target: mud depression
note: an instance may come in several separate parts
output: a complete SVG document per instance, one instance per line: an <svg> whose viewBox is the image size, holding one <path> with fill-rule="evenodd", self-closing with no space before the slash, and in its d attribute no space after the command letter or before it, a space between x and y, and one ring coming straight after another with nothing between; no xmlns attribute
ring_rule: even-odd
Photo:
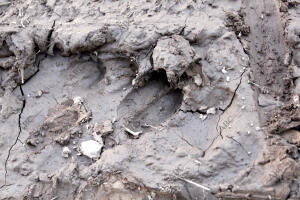
<svg viewBox="0 0 300 200"><path fill-rule="evenodd" d="M300 145L300 78L300 3L292 0L226 0L220 1L206 0L169 1L165 0L101 1L87 1L35 0L11 1L1 0L0 5L0 161L0 199L106 199L110 200L149 199L300 199L300 173L299 149Z"/></svg>

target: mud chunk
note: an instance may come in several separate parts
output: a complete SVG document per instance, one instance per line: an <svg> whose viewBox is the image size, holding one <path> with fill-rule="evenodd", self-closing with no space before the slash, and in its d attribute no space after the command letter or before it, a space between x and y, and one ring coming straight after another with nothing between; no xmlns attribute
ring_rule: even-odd
<svg viewBox="0 0 300 200"><path fill-rule="evenodd" d="M158 70L162 69L166 71L167 76L168 80L171 84L175 84L181 76L190 65L193 61L195 54L194 49L190 45L188 41L181 36L177 35L173 35L172 37L164 37L158 41L157 45L154 49L153 54L153 60L154 70Z"/></svg>
<svg viewBox="0 0 300 200"><path fill-rule="evenodd" d="M90 140L82 142L80 146L80 151L81 149L82 154L92 159L97 159L101 156L100 155L103 145L103 143L100 143L93 140Z"/></svg>
<svg viewBox="0 0 300 200"><path fill-rule="evenodd" d="M268 95L260 94L258 98L258 100L259 106L263 107L272 106L270 105L275 105L276 103L273 98L272 96Z"/></svg>
<svg viewBox="0 0 300 200"><path fill-rule="evenodd" d="M298 50L295 50L293 54L293 58L295 62L296 65L299 66L300 66L300 50L296 49Z"/></svg>
<svg viewBox="0 0 300 200"><path fill-rule="evenodd" d="M62 155L64 158L68 158L71 153L71 151L68 147L64 147L62 151Z"/></svg>
<svg viewBox="0 0 300 200"><path fill-rule="evenodd" d="M298 67L294 65L295 66L292 66L293 77L296 78L300 77L300 71L299 67Z"/></svg>
<svg viewBox="0 0 300 200"><path fill-rule="evenodd" d="M294 144L298 147L300 147L300 132L296 130L289 130L285 132L282 134L282 138L283 136L289 143Z"/></svg>
<svg viewBox="0 0 300 200"><path fill-rule="evenodd" d="M70 140L71 134L68 130L67 132L64 132L56 137L55 140L56 142L62 145L64 145L68 144Z"/></svg>
<svg viewBox="0 0 300 200"><path fill-rule="evenodd" d="M113 125L111 121L109 120L104 121L102 124L98 124L96 123L94 127L94 132L101 135L102 136L106 136L111 133L113 132Z"/></svg>
<svg viewBox="0 0 300 200"><path fill-rule="evenodd" d="M300 79L299 78L295 81L295 85L296 87L294 89L294 93L298 95L300 95Z"/></svg>

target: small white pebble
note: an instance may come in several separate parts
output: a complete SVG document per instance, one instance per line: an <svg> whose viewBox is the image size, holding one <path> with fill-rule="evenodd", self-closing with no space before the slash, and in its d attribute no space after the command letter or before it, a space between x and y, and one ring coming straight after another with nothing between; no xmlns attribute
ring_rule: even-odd
<svg viewBox="0 0 300 200"><path fill-rule="evenodd" d="M62 152L62 156L65 158L68 158L71 153L71 151L68 147L64 147Z"/></svg>
<svg viewBox="0 0 300 200"><path fill-rule="evenodd" d="M250 124L251 127L255 126L254 125L253 121L251 121Z"/></svg>
<svg viewBox="0 0 300 200"><path fill-rule="evenodd" d="M253 152L248 152L248 155L251 155L252 153Z"/></svg>
<svg viewBox="0 0 300 200"><path fill-rule="evenodd" d="M261 130L260 127L256 127L256 129L255 127L256 131L260 131Z"/></svg>
<svg viewBox="0 0 300 200"><path fill-rule="evenodd" d="M123 88L123 91L126 91L126 88Z"/></svg>
<svg viewBox="0 0 300 200"><path fill-rule="evenodd" d="M216 108L214 107L209 108L206 112L208 114L212 114L212 115L216 114Z"/></svg>
<svg viewBox="0 0 300 200"><path fill-rule="evenodd" d="M243 97L242 96L242 100L245 100L247 98Z"/></svg>
<svg viewBox="0 0 300 200"><path fill-rule="evenodd" d="M222 73L224 74L228 73L225 67L222 68Z"/></svg>
<svg viewBox="0 0 300 200"><path fill-rule="evenodd" d="M226 78L227 83L228 82L230 81L230 77L228 75Z"/></svg>
<svg viewBox="0 0 300 200"><path fill-rule="evenodd" d="M203 122L207 117L207 115L200 114L199 117Z"/></svg>
<svg viewBox="0 0 300 200"><path fill-rule="evenodd" d="M240 108L243 110L247 107L244 105Z"/></svg>
<svg viewBox="0 0 300 200"><path fill-rule="evenodd" d="M251 133L251 131L247 131L247 134L250 135Z"/></svg>
<svg viewBox="0 0 300 200"><path fill-rule="evenodd" d="M294 95L293 98L294 103L300 102L299 101L299 96L298 95Z"/></svg>
<svg viewBox="0 0 300 200"><path fill-rule="evenodd" d="M81 105L83 102L83 98L79 96L75 97L73 99L73 104L76 105Z"/></svg>

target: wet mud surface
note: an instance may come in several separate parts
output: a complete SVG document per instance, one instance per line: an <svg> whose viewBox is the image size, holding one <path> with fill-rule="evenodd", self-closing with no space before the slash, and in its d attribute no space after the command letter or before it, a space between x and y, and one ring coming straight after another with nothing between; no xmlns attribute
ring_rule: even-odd
<svg viewBox="0 0 300 200"><path fill-rule="evenodd" d="M165 0L147 1L84 1L34 0L14 1L2 0L0 7L0 199L43 199L47 200L64 199L106 199L111 200L148 199L300 199L300 163L299 159L300 135L299 97L300 93L300 3L293 0L279 0L169 1Z"/></svg>

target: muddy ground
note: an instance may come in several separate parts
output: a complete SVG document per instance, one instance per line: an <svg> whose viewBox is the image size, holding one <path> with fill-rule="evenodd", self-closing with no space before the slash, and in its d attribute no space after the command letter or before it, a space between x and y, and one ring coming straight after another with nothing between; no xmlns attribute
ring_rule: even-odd
<svg viewBox="0 0 300 200"><path fill-rule="evenodd" d="M66 199L105 199L114 200L143 199L148 200L163 199L300 199L300 101L300 5L298 0L185 0L126 0L122 1L88 0L26 0L18 1L0 0L0 164L0 199L43 199L47 200Z"/></svg>

